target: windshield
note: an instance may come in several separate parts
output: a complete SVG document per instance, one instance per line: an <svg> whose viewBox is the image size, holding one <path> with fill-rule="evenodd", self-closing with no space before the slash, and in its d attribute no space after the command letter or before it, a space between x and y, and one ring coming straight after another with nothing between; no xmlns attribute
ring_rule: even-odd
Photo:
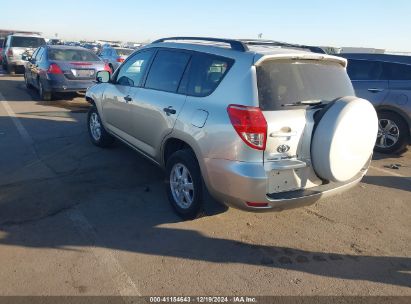
<svg viewBox="0 0 411 304"><path fill-rule="evenodd" d="M326 61L300 60L276 60L264 62L261 66L257 66L257 74L258 88L260 107L264 110L277 110L286 109L291 105L302 103L318 102L327 103L337 98L347 96L354 96L355 94L350 80L345 70L340 64Z"/></svg>
<svg viewBox="0 0 411 304"><path fill-rule="evenodd" d="M129 49L116 49L117 54L120 56L128 56L135 50Z"/></svg>
<svg viewBox="0 0 411 304"><path fill-rule="evenodd" d="M32 48L37 48L41 46L46 44L45 40L43 38L33 37L23 37L13 36L11 40L11 47L15 47Z"/></svg>
<svg viewBox="0 0 411 304"><path fill-rule="evenodd" d="M64 61L100 61L100 59L93 53L87 50L67 49L50 49L48 52L48 56L49 60Z"/></svg>

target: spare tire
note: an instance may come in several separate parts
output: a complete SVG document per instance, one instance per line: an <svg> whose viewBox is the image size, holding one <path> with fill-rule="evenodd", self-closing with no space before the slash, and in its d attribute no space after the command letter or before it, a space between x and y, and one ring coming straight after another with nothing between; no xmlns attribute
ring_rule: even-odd
<svg viewBox="0 0 411 304"><path fill-rule="evenodd" d="M312 165L317 175L322 179L335 182L342 182L350 180L357 175L366 164L372 155L378 131L378 120L376 112L371 103L366 100L355 97L345 97L335 101L321 116L321 118L316 124L312 138L311 151Z"/></svg>

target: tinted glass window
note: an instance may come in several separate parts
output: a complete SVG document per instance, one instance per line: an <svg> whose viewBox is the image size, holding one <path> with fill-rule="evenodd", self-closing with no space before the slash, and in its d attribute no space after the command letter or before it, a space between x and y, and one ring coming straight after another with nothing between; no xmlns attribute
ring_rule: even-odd
<svg viewBox="0 0 411 304"><path fill-rule="evenodd" d="M35 57L36 62L37 61L40 61L42 57L44 52L44 48L39 48L39 49Z"/></svg>
<svg viewBox="0 0 411 304"><path fill-rule="evenodd" d="M157 54L147 77L145 87L148 88L170 92L176 92L180 83L180 81L190 58L190 54L181 52L161 50Z"/></svg>
<svg viewBox="0 0 411 304"><path fill-rule="evenodd" d="M411 65L400 64L394 63L383 63L386 77L384 78L387 80L411 80Z"/></svg>
<svg viewBox="0 0 411 304"><path fill-rule="evenodd" d="M188 95L197 96L205 96L211 94L217 87L225 75L231 67L234 61L230 59L210 55L202 54L195 54L191 60L189 72L187 76L187 82L183 80L180 90L181 93L185 89Z"/></svg>
<svg viewBox="0 0 411 304"><path fill-rule="evenodd" d="M350 80L344 68L339 63L320 61L308 61L300 60L296 61L286 60L272 60L264 63L257 67L258 95L259 95L260 107L264 110L280 110L294 105L299 102L321 101L323 103L327 103L337 98L347 96L354 96L355 94Z"/></svg>
<svg viewBox="0 0 411 304"><path fill-rule="evenodd" d="M0 48L2 48L4 43L4 39L0 39Z"/></svg>
<svg viewBox="0 0 411 304"><path fill-rule="evenodd" d="M46 44L45 40L43 38L31 37L25 37L13 36L11 40L11 47L18 47L33 48L37 48L41 46Z"/></svg>
<svg viewBox="0 0 411 304"><path fill-rule="evenodd" d="M100 59L93 53L91 51L78 49L49 49L48 53L48 57L50 60L63 61L100 61Z"/></svg>
<svg viewBox="0 0 411 304"><path fill-rule="evenodd" d="M379 80L383 79L383 68L382 63L377 61L359 60L349 60L348 64L347 71L352 81L353 80Z"/></svg>
<svg viewBox="0 0 411 304"><path fill-rule="evenodd" d="M153 50L143 51L138 53L133 56L123 65L121 67L117 75L117 82L119 85L134 86L139 86L142 78L147 68L151 58L153 54Z"/></svg>

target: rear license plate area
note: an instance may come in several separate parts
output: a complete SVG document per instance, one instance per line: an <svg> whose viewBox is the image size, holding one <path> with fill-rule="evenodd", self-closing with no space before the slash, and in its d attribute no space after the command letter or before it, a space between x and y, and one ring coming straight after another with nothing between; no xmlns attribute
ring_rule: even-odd
<svg viewBox="0 0 411 304"><path fill-rule="evenodd" d="M86 69L72 69L72 72L75 77L82 78L89 78L94 76L94 70Z"/></svg>

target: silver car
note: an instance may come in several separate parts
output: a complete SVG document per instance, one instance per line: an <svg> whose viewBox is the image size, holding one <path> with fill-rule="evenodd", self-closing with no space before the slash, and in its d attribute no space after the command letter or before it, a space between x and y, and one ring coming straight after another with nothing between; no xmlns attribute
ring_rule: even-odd
<svg viewBox="0 0 411 304"><path fill-rule="evenodd" d="M117 138L166 170L166 188L169 200L178 214L185 219L195 218L203 209L203 196L207 189L213 197L229 206L251 211L283 210L311 204L319 199L351 188L361 180L368 168L377 134L378 124L376 112L368 101L354 97L354 90L345 69L347 62L342 58L271 45L266 40L262 46L255 42L210 38L175 37L156 41L133 53L112 75L105 71L97 73L97 84L87 91L86 98L92 105L88 115L88 129L92 143L101 147L107 147Z"/></svg>
<svg viewBox="0 0 411 304"><path fill-rule="evenodd" d="M113 72L119 67L121 63L125 61L130 54L134 51L133 49L116 47L104 47L98 55L105 63L107 63Z"/></svg>
<svg viewBox="0 0 411 304"><path fill-rule="evenodd" d="M3 69L8 71L11 74L15 74L16 70L20 69L22 72L27 61L21 58L24 54L28 57L31 56L36 49L41 46L46 45L45 39L39 36L34 35L18 34L13 34L7 36L4 42L2 53L2 61Z"/></svg>

